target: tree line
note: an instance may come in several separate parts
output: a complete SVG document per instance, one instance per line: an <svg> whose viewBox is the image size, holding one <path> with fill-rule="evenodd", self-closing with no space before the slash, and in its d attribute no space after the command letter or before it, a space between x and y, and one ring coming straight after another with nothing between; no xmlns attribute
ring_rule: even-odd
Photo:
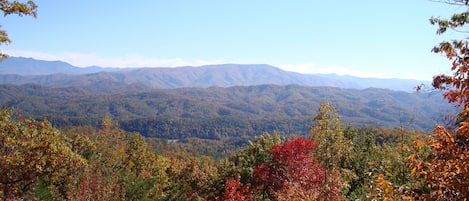
<svg viewBox="0 0 469 201"><path fill-rule="evenodd" d="M282 136L276 133L259 135L236 151L232 151L224 157L214 157L189 153L194 147L188 150L173 148L178 142L153 143L137 133L129 133L118 127L118 123L107 117L102 120L99 128L91 126L76 126L61 130L54 128L47 120L19 119L13 118L11 110L3 109L0 117L1 130L0 140L3 145L0 151L0 196L5 199L78 200L225 200L233 199L270 200L288 200L292 198L317 199L329 199L362 198L369 196L382 196L368 186L374 185L377 178L384 177L398 185L407 185L406 189L411 189L413 180L409 180L410 170L406 166L407 156L412 148L413 140L422 138L424 134L400 129L407 138L399 139L396 130L372 128L360 128L346 127L339 120L336 112L331 104L323 104L318 114L314 119L316 123L311 129L311 136ZM208 146L202 143L202 147Z"/></svg>
<svg viewBox="0 0 469 201"><path fill-rule="evenodd" d="M205 156L191 156L183 152L163 149L155 152L140 134L125 132L110 116L103 117L99 128L91 126L77 126L58 131L48 120L15 117L10 109L1 109L0 117L0 197L5 200L347 200L466 200L469 196L469 69L469 51L467 39L441 42L433 51L445 55L451 62L451 75L436 75L433 80L433 87L442 90L445 99L461 107L454 124L436 125L432 135L426 135L400 127L391 132L391 137L379 139L372 129L359 129L343 125L334 106L329 103L322 103L309 129L309 135L284 137L274 133L259 135L242 148L225 158L218 160ZM469 20L469 11L453 14L450 19L432 18L431 23L439 26L437 33L442 34L451 29L461 30ZM5 14L35 15L36 5L31 1L24 3L3 1L1 9ZM449 3L467 7L469 0L456 0ZM2 30L0 43L10 42L7 36Z"/></svg>

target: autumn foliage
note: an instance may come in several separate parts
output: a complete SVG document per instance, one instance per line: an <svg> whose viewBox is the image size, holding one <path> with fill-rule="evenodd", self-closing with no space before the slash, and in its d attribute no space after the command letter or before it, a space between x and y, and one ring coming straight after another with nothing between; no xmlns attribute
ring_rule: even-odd
<svg viewBox="0 0 469 201"><path fill-rule="evenodd" d="M283 196L288 196L285 194L294 193L299 196L295 191L305 194L304 196L317 197L321 196L321 188L325 180L325 171L323 167L321 167L315 158L311 157L311 153L315 147L314 141L301 138L297 138L297 139L285 142L281 144L273 146L271 150L272 160L272 164L261 164L254 169L254 174L258 188L265 190L271 195L276 197Z"/></svg>
<svg viewBox="0 0 469 201"><path fill-rule="evenodd" d="M73 152L65 137L47 121L37 121L29 119L20 121L15 121L11 116L11 110L0 110L0 190L5 198L10 198L20 197L31 191L34 187L37 180L42 179L47 185L54 185L65 179L73 177L87 162L78 154ZM52 190L59 194L67 186L62 186L53 189Z"/></svg>
<svg viewBox="0 0 469 201"><path fill-rule="evenodd" d="M249 188L249 184L245 184L247 185L241 183L239 175L235 178L237 179L232 178L228 179L225 184L225 192L223 196L216 199L216 201L252 201L252 193Z"/></svg>
<svg viewBox="0 0 469 201"><path fill-rule="evenodd" d="M429 199L446 200L459 200L469 197L469 152L467 138L461 140L461 136L465 136L460 128L454 133L450 133L449 130L441 126L435 128L433 136L428 138L428 145L431 150L430 155L423 159L415 159L419 156L415 153L409 156L411 162L409 166L416 177L421 178L428 184L429 192L420 195Z"/></svg>
<svg viewBox="0 0 469 201"><path fill-rule="evenodd" d="M86 127L70 128L62 133L46 120L40 121L31 119L15 120L9 110L0 110L0 199L13 200L203 200L298 200L330 200L357 199L400 200L410 198L436 200L459 200L469 197L469 80L469 50L467 41L442 42L434 51L445 54L452 62L453 76L439 75L434 78L433 87L445 90L445 98L463 107L459 115L461 123L455 129L438 126L425 146L424 142L415 143L417 151L408 157L410 170L420 183L405 179L408 171L402 169L405 141L400 142L401 148L395 148L396 143L377 145L376 141L366 133L358 135L345 129L331 103L322 103L318 115L313 118L316 123L311 129L312 139L296 138L283 142L278 135L264 134L237 155L235 160L217 164L210 157L190 157L184 154L174 154L169 157L154 153L141 135L125 133L109 116L104 118L100 129ZM25 3L1 1L3 14L29 15L36 17L37 6L31 0ZM456 15L449 21L433 18L431 23L440 24L439 35L448 28L455 28L465 25L469 13ZM0 43L10 43L7 33L0 29ZM0 59L8 56L0 52ZM429 154L424 149L431 149Z"/></svg>
<svg viewBox="0 0 469 201"><path fill-rule="evenodd" d="M444 97L461 108L455 125L446 126L436 125L432 135L423 140L420 134L402 129L364 128L346 128L340 121L339 115L331 103L322 103L318 115L313 118L315 124L310 128L311 138L293 137L286 141L277 134L271 135L267 133L259 136L231 157L218 161L206 156L193 156L183 152L155 151L140 134L124 132L108 115L103 120L100 128L88 126L72 127L58 131L48 120L16 119L10 109L0 109L0 200L204 200L231 201L274 200L394 200L467 200L469 196L469 43L466 39L442 43L432 51L444 54L451 62L452 75L439 75L434 77L433 86L444 91ZM437 33L442 35L448 28L457 29L469 22L469 11L452 16L450 20L432 18L431 22L440 26ZM1 0L4 4L3 13L8 14L36 15L36 5L30 1L24 5ZM10 42L6 33L0 29L0 43ZM448 1L468 7L468 1ZM23 5L20 10L14 6ZM0 53L0 58L6 56Z"/></svg>
<svg viewBox="0 0 469 201"><path fill-rule="evenodd" d="M326 177L332 177L337 178L337 175L328 175L325 169L319 163L316 158L312 155L316 145L312 140L301 138L297 138L272 146L270 150L271 161L267 163L261 163L254 168L252 183L245 184L241 184L239 177L236 180L230 179L226 181L226 190L223 198L218 200L251 200L253 197L262 200L266 199L281 200L334 200L343 199L340 195L340 182L334 179L329 179ZM328 181L334 181L330 184Z"/></svg>
<svg viewBox="0 0 469 201"><path fill-rule="evenodd" d="M412 170L413 175L424 180L423 181L429 189L422 188L421 197L430 200L463 200L469 198L469 58L469 46L467 40L455 40L450 42L445 41L433 49L434 52L444 54L451 62L452 75L439 75L434 77L433 82L434 87L444 91L444 96L449 102L454 103L462 109L458 115L458 123L453 126L445 127L437 124L432 136L427 139L428 146L431 151L429 155L425 156L415 153L409 156L410 163L409 166ZM454 14L450 19L432 18L431 23L439 26L437 34L445 33L449 28L459 30L463 28L468 21L467 18L469 12ZM452 3L467 7L467 1L448 1Z"/></svg>

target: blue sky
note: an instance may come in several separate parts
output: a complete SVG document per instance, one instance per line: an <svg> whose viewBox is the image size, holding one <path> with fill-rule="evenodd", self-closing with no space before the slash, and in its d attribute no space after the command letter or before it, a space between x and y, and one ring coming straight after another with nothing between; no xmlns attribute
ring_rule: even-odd
<svg viewBox="0 0 469 201"><path fill-rule="evenodd" d="M0 49L13 56L21 56L49 60L62 60L81 67L96 65L107 67L152 67L197 66L206 64L229 63L270 64L286 70L307 73L327 73L346 74L364 77L408 78L430 80L433 75L448 72L450 64L444 57L430 52L431 48L443 40L464 37L455 33L450 33L440 36L435 35L436 27L430 25L428 19L432 16L449 17L452 13L464 11L464 7L457 7L425 0L367 1L314 1L238 0L228 1L218 0L170 1L151 0L131 1L55 1L35 0L38 7L38 18L10 16L4 17L0 23L10 36L12 43Z"/></svg>

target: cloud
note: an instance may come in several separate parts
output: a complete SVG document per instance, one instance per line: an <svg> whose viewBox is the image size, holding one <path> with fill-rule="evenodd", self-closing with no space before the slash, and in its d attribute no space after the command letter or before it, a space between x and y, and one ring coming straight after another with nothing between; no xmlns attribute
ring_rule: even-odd
<svg viewBox="0 0 469 201"><path fill-rule="evenodd" d="M66 53L55 54L31 51L15 50L4 51L11 56L22 57L29 57L42 60L56 61L57 60L63 61L79 67L99 66L104 67L166 67L189 66L197 66L213 64L218 64L222 62L219 60L208 61L204 60L196 60L192 61L179 58L162 58L164 59L147 58L136 54L130 55L119 56L109 57L105 57L95 54Z"/></svg>
<svg viewBox="0 0 469 201"><path fill-rule="evenodd" d="M11 56L24 57L29 57L42 60L56 61L57 60L63 61L79 67L99 66L102 67L166 67L193 66L198 66L214 64L220 64L227 63L227 61L219 60L189 60L181 58L148 58L136 54L120 56L107 57L95 54L70 53L72 52L55 54L49 53L31 51L17 50L8 50L4 51ZM382 74L384 73L367 72L353 69L341 66L320 66L313 63L302 63L300 64L283 64L273 65L287 71L289 71L306 74L328 74L349 75L359 77L388 78L404 78L415 79L415 76L402 74L398 75L394 73ZM257 62L250 62L242 61L234 62L230 61L229 63L248 64ZM394 75L392 77L388 75Z"/></svg>
<svg viewBox="0 0 469 201"><path fill-rule="evenodd" d="M306 74L330 74L345 75L349 75L359 77L364 77L385 78L389 78L379 73L369 72L360 71L340 66L319 66L312 63L305 63L303 64L291 64L277 65L281 68L285 70L290 71Z"/></svg>

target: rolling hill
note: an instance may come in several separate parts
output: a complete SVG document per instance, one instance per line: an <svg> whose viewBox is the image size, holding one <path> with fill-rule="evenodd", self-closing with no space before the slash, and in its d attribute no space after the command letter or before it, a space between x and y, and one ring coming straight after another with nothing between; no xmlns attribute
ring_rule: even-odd
<svg viewBox="0 0 469 201"><path fill-rule="evenodd" d="M328 75L320 74L303 74L292 72L282 70L276 67L264 64L229 64L211 65L196 67L156 68L107 68L97 67L79 68L63 62L57 61L44 61L27 58L13 57L6 60L0 64L0 84L38 84L51 87L70 87L83 86L100 90L102 83L109 83L121 87L128 85L138 85L142 88L155 88L170 89L188 87L220 87L243 86L272 84L279 85L323 86L356 89L363 89L372 87L406 91L412 91L416 85L429 82L416 80L394 79L361 78L349 76Z"/></svg>
<svg viewBox="0 0 469 201"><path fill-rule="evenodd" d="M441 122L445 114L454 114L455 108L443 100L440 92L424 93L413 92L413 87L424 82L415 80L363 78L333 75L312 75L289 72L266 64L224 64L193 67L159 68L103 68L99 67L79 68L60 61L44 61L27 58L9 58L0 64L0 107L12 107L21 117L48 118L55 126L62 127L77 125L97 125L105 114L120 122L121 127L129 131L139 132L146 136L173 139L196 137L207 139L215 139L225 136L249 136L276 131L285 134L306 134L320 102L333 102L346 123L354 126L401 127L415 130L430 131L436 122Z"/></svg>
<svg viewBox="0 0 469 201"><path fill-rule="evenodd" d="M39 118L47 117L55 126L61 127L73 125L97 125L105 115L111 115L126 130L139 132L146 136L172 139L176 138L195 137L211 139L221 135L231 136L256 135L266 132L278 131L284 134L306 134L311 123L311 119L316 113L320 102L332 102L337 108L345 123L356 126L399 127L416 130L430 131L436 123L441 121L445 115L454 113L455 108L442 99L441 93L410 93L383 89L371 88L362 90L327 87L309 87L294 85L281 86L277 85L196 88L158 89L142 92L124 89L110 93L97 93L91 89L79 87L54 88L29 84L27 85L0 85L0 107L13 107L21 116Z"/></svg>

